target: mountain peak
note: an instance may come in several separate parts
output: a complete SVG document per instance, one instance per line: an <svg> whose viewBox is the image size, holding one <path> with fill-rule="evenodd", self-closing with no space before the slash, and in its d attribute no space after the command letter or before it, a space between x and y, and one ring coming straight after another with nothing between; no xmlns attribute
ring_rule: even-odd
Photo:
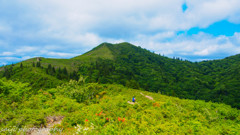
<svg viewBox="0 0 240 135"><path fill-rule="evenodd" d="M73 58L74 59L89 60L93 60L97 58L108 59L109 59L113 60L114 58L113 52L109 49L112 44L108 43L103 43L101 44L89 51L84 54Z"/></svg>
<svg viewBox="0 0 240 135"><path fill-rule="evenodd" d="M124 48L126 49L124 50L129 50L125 48L128 48L137 47L127 42L125 42L114 44L108 43L106 42L102 43L96 47L82 55L75 57L72 59L87 60L93 60L97 58L106 59L108 59L113 60L119 52L121 50Z"/></svg>

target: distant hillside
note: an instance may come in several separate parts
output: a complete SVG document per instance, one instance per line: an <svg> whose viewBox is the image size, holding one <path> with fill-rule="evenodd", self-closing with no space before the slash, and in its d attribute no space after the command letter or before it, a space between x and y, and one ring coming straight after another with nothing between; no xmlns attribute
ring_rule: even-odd
<svg viewBox="0 0 240 135"><path fill-rule="evenodd" d="M162 94L191 99L200 99L208 101L220 102L228 104L234 107L240 108L240 55L231 56L221 60L217 60L198 62L191 62L186 60L182 60L178 58L172 59L153 53L147 50L128 43L113 44L107 43L103 43L90 51L82 55L69 59L53 59L41 58L39 62L37 58L30 59L17 64L13 66L10 65L4 68L5 73L2 71L1 75L13 80L17 79L21 81L21 74L33 74L30 72L25 72L19 71L24 68L26 70L31 67L33 67L33 64L41 63L41 67L34 67L34 69L38 68L43 76L52 76L55 78L64 82L73 79L78 80L79 75L87 76L86 82L95 82L104 84L109 83L115 83L123 85L130 88L142 89L148 91L162 93ZM38 84L32 84L37 88L42 88ZM29 80L24 79L24 82L32 82ZM48 78L49 83L54 80ZM6 77L6 71L10 72ZM58 85L52 85L52 87L56 87ZM20 68L22 63L23 68Z"/></svg>
<svg viewBox="0 0 240 135"><path fill-rule="evenodd" d="M25 83L14 82L4 79L0 79L0 134L29 134L35 131L45 131L49 134L136 134L144 134L148 135L157 134L178 134L182 135L187 134L210 134L214 135L221 134L239 134L240 128L240 111L227 105L208 102L183 99L162 95L158 93L147 92L145 91L127 88L120 85L101 84L91 83L84 83L85 78L80 78L79 81L71 81L54 89L38 90L34 91ZM137 101L134 104L131 100L134 95ZM49 128L49 124L55 124L55 125Z"/></svg>

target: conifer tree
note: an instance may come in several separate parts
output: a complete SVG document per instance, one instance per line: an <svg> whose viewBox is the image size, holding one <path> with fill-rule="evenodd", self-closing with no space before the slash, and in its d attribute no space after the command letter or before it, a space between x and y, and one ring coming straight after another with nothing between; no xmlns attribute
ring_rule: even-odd
<svg viewBox="0 0 240 135"><path fill-rule="evenodd" d="M4 72L3 76L7 78L7 79L10 78L10 73L8 69L9 68L4 68Z"/></svg>
<svg viewBox="0 0 240 135"><path fill-rule="evenodd" d="M39 62L38 61L36 67L41 67L41 63Z"/></svg>
<svg viewBox="0 0 240 135"><path fill-rule="evenodd" d="M52 71L55 75L56 71L54 67L53 68L52 66Z"/></svg>
<svg viewBox="0 0 240 135"><path fill-rule="evenodd" d="M63 72L64 75L68 75L68 73L66 67L64 67Z"/></svg>

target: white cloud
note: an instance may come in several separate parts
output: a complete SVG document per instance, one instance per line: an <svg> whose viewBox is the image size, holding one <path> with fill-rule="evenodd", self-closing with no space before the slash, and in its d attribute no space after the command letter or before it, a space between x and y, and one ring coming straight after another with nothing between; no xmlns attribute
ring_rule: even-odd
<svg viewBox="0 0 240 135"><path fill-rule="evenodd" d="M97 28L102 27L119 31L119 26L128 29L130 33L136 31L147 32L145 31L167 30L167 31L172 30L176 31L179 30L186 30L195 27L206 27L217 21L228 19L236 22L240 21L236 16L239 16L240 10L239 6L240 2L239 0L205 0L201 1L191 0L187 0L186 3L188 7L184 13L182 10L182 6L185 0L171 0L167 1L163 0L148 0L150 1L142 0L109 0L95 1L91 0L87 1L81 0L71 0L67 1L63 0L34 0L36 1L28 0L22 0L21 4L25 3L31 12L29 15L38 20L42 27L39 33L43 35L51 36L62 35L72 37L72 41L76 41L76 37L89 33L95 33Z"/></svg>
<svg viewBox="0 0 240 135"><path fill-rule="evenodd" d="M90 0L86 1L82 0L71 0L67 1L63 0L22 0L16 3L20 7L25 8L26 12L21 11L17 11L22 17L20 21L27 24L26 21L32 22L33 28L37 27L34 32L23 29L19 29L22 31L18 34L23 37L33 36L34 37L44 37L49 39L54 38L58 40L65 40L69 42L77 42L81 43L84 39L80 38L89 35L97 35L103 31L107 31L112 30L113 32L121 32L121 29L126 29L129 33L133 33L134 35L145 34L154 31L170 31L187 30L193 27L206 27L215 22L226 19L235 22L240 22L239 14L240 10L239 6L240 2L239 0L203 0L199 1L195 0L147 0L106 0L96 1ZM182 5L186 2L188 8L184 13L182 10ZM16 26L20 25L18 21L16 21ZM99 41L99 39L94 39L94 41ZM108 36L103 38L109 38Z"/></svg>
<svg viewBox="0 0 240 135"><path fill-rule="evenodd" d="M76 56L77 56L77 54L69 53L53 52L48 52L47 55L55 58L57 57L57 58L61 57L59 58L66 58L66 57L70 58Z"/></svg>
<svg viewBox="0 0 240 135"><path fill-rule="evenodd" d="M191 36L182 35L178 35L177 37L172 40L163 42L161 36L159 39L154 37L157 37L155 36L151 37L145 36L141 36L141 38L138 37L132 41L134 44L139 45L150 50L153 50L161 54L163 54L169 56L187 57L192 56L197 56L202 57L204 56L211 57L215 55L219 57L219 56L224 55L230 55L240 53L240 44L234 44L235 40L239 40L239 37L240 33L235 33L233 37L222 36L214 37L208 34L203 33L199 33L199 34ZM134 41L138 41L139 42L134 42Z"/></svg>
<svg viewBox="0 0 240 135"><path fill-rule="evenodd" d="M66 41L73 43L81 43L81 47L82 45L83 47L87 45L88 46L92 46L90 47L97 46L95 45L101 43L99 42L103 42L103 41L98 35L91 33L78 34L74 33L55 33L54 38Z"/></svg>
<svg viewBox="0 0 240 135"><path fill-rule="evenodd" d="M240 22L240 11L239 11L235 13L229 17L229 21L234 23L239 24Z"/></svg>
<svg viewBox="0 0 240 135"><path fill-rule="evenodd" d="M233 37L222 36L214 37L205 33L201 33L191 36L183 35L177 35L177 31L182 30L187 30L194 27L198 27L205 28L214 23L223 20L227 20L236 23L240 23L240 0L147 0L87 0L33 0L21 0L12 2L3 10L10 10L7 12L1 12L0 17L0 56L24 56L65 57L71 57L75 54L80 54L89 50L102 42L106 42L117 43L127 41L151 50L157 52L163 53L170 56L176 56L181 55L182 57L195 56L208 56L223 53L227 54L240 53L240 48L236 45L240 45L240 33L235 33ZM185 12L182 11L182 5L186 2L187 8ZM5 1L5 3L0 2L0 6L9 2Z"/></svg>
<svg viewBox="0 0 240 135"><path fill-rule="evenodd" d="M10 56L14 54L13 52L2 52L1 54L0 52L0 56Z"/></svg>
<svg viewBox="0 0 240 135"><path fill-rule="evenodd" d="M137 35L137 38L142 39L146 39L146 37L149 41L162 40L169 38L174 38L176 36L175 32L171 31L168 31L164 32L158 33L149 37L148 35L142 35L144 34Z"/></svg>
<svg viewBox="0 0 240 135"><path fill-rule="evenodd" d="M11 62L21 61L26 60L32 58L29 56L25 56L23 57L0 57L0 60L3 60L8 62L12 61Z"/></svg>
<svg viewBox="0 0 240 135"><path fill-rule="evenodd" d="M235 15L235 13L240 12L239 6L237 5L240 5L240 1L238 0L204 0L200 1L192 0L187 0L188 7L189 7L185 13L184 18L185 16L185 22L191 22L190 27L198 26L200 27L204 27L204 28L215 22L226 19L230 19L231 16Z"/></svg>
<svg viewBox="0 0 240 135"><path fill-rule="evenodd" d="M29 46L25 46L21 47L17 49L16 48L16 53L19 54L31 52L39 50L39 47Z"/></svg>
<svg viewBox="0 0 240 135"><path fill-rule="evenodd" d="M233 40L237 41L236 42L236 44L240 45L240 33L235 32L233 37L235 38Z"/></svg>

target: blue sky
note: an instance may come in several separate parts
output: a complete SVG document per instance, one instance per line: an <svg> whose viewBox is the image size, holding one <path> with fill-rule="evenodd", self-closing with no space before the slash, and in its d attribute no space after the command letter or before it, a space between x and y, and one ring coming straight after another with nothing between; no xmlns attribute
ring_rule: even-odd
<svg viewBox="0 0 240 135"><path fill-rule="evenodd" d="M83 0L32 0L0 0L0 65L15 63L30 58L39 56L43 57L58 58L70 58L83 53L104 42L116 43L123 42L129 42L133 44L164 55L170 57L179 57L193 61L198 61L210 59L219 59L240 53L240 0L145 0Z"/></svg>

